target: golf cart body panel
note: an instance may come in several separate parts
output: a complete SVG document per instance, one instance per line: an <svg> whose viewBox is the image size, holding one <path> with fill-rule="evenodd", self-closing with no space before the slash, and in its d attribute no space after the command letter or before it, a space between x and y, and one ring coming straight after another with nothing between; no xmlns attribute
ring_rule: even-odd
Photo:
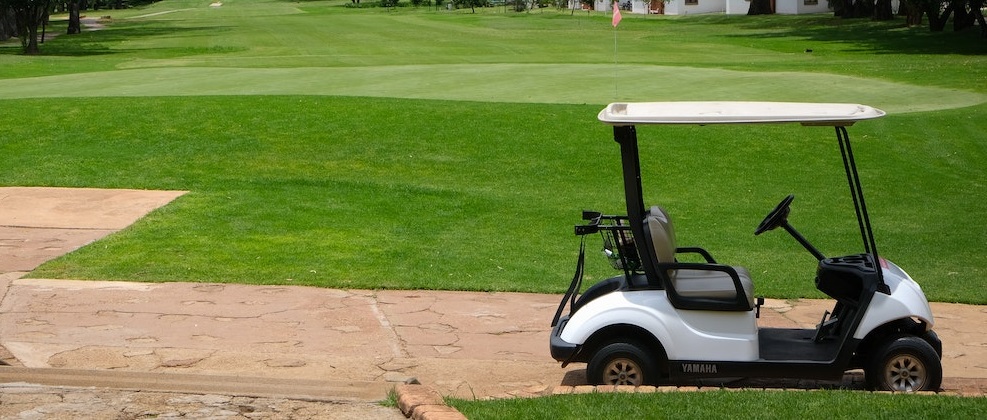
<svg viewBox="0 0 987 420"><path fill-rule="evenodd" d="M567 328L558 336L564 341L570 343L586 343L597 331L606 331L609 327L617 325L633 325L651 333L662 345L669 360L710 360L753 361L758 359L757 330L754 312L748 311L740 314L718 311L678 310L671 305L664 290L638 290L634 291L617 291L600 297L588 303L573 314L566 322L573 327Z"/></svg>
<svg viewBox="0 0 987 420"><path fill-rule="evenodd" d="M575 276L555 315L550 343L552 357L564 363L587 362L587 377L593 383L626 384L656 383L657 378L673 379L743 377L771 377L837 379L848 369L864 368L871 387L902 391L938 388L941 378L941 342L932 330L933 316L920 286L895 264L882 259L878 254L846 127L859 121L883 117L885 112L865 105L756 102L649 102L611 104L598 113L598 120L613 127L613 139L619 144L627 214L623 216L584 211L582 218L590 223L576 226L576 234L583 237ZM787 196L757 227L755 236L781 226L819 261L815 280L817 289L836 300L832 311L826 311L815 329L757 327L762 298L754 299L754 281L746 268L718 263L707 250L697 247L677 247L671 217L659 206L644 206L636 125L778 124L782 123L835 127L865 252L827 259L786 221L794 195ZM604 239L604 251L614 268L625 274L596 283L580 295L586 235L599 232ZM679 261L681 254L698 254L704 262L695 263Z"/></svg>
<svg viewBox="0 0 987 420"><path fill-rule="evenodd" d="M854 338L863 339L869 333L875 329L890 322L907 318L916 318L926 326L926 330L931 330L934 325L934 318L929 304L919 284L892 262L883 259L884 271L884 279L891 291L890 296L882 293L875 294L864 314Z"/></svg>

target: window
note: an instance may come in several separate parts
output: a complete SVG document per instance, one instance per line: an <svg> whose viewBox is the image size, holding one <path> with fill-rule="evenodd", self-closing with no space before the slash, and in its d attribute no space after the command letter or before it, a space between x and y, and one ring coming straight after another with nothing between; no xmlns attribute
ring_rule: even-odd
<svg viewBox="0 0 987 420"><path fill-rule="evenodd" d="M698 5L698 0L685 0L685 5Z"/></svg>
<svg viewBox="0 0 987 420"><path fill-rule="evenodd" d="M818 0L804 0L804 5L818 5Z"/></svg>

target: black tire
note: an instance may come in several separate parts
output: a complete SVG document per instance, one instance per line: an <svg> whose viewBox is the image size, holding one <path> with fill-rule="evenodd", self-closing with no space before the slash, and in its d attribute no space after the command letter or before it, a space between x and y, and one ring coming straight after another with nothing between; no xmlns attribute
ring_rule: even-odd
<svg viewBox="0 0 987 420"><path fill-rule="evenodd" d="M902 336L893 339L878 348L865 368L865 378L868 388L875 390L902 392L931 391L939 391L942 379L942 370L941 361L935 349L923 339L913 336Z"/></svg>
<svg viewBox="0 0 987 420"><path fill-rule="evenodd" d="M591 385L630 385L637 386L656 383L658 377L655 362L648 354L642 346L633 342L614 342L599 349L590 360L587 366L587 378Z"/></svg>

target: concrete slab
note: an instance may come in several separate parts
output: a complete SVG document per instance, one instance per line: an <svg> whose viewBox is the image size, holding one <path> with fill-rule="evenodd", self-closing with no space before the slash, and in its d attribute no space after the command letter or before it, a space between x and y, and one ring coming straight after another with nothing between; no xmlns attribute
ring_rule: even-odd
<svg viewBox="0 0 987 420"><path fill-rule="evenodd" d="M36 228L119 230L128 226L151 211L172 201L187 192L181 191L163 191L119 189L65 188L33 187L0 187L0 225L13 227Z"/></svg>
<svg viewBox="0 0 987 420"><path fill-rule="evenodd" d="M0 273L32 270L44 262L63 255L128 226L151 211L186 193L181 191L154 191L119 189L14 187L0 187Z"/></svg>
<svg viewBox="0 0 987 420"><path fill-rule="evenodd" d="M0 306L0 343L27 367L129 370L155 372L199 372L215 374L248 374L284 378L372 381L402 381L411 377L435 381L440 391L465 397L497 395L537 385L556 386L566 374L547 354L548 323L558 296L505 293L424 292L416 291L348 291L295 286L258 286L182 283L149 284L37 279L13 279Z"/></svg>
<svg viewBox="0 0 987 420"><path fill-rule="evenodd" d="M29 271L47 261L68 253L80 247L97 240L116 231L109 229L67 229L0 226L0 253L3 257L0 261L0 272Z"/></svg>

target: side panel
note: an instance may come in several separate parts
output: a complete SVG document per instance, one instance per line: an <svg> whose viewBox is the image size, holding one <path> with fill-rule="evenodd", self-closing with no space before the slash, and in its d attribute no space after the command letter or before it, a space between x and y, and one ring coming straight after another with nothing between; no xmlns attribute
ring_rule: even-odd
<svg viewBox="0 0 987 420"><path fill-rule="evenodd" d="M709 380L719 378L736 378L740 377L757 378L794 378L836 380L843 376L844 370L833 364L818 362L715 362L704 361L671 361L669 367L670 376L673 381L691 379L702 379Z"/></svg>
<svg viewBox="0 0 987 420"><path fill-rule="evenodd" d="M875 293L873 298L864 315L862 320L853 337L857 339L862 339L874 329L888 322L899 319L913 317L917 318L927 323L930 327L935 324L931 309L925 296L919 285L900 269L888 262L892 268L884 270L884 278L891 291L891 295L886 295L882 293Z"/></svg>
<svg viewBox="0 0 987 420"><path fill-rule="evenodd" d="M699 311L677 310L670 305L663 290L646 290L642 291L621 291L608 294L592 301L571 316L560 336L566 343L583 344L597 331L611 325L624 324L636 325L649 331L661 342L670 360L753 361L759 359L756 321L754 311Z"/></svg>

